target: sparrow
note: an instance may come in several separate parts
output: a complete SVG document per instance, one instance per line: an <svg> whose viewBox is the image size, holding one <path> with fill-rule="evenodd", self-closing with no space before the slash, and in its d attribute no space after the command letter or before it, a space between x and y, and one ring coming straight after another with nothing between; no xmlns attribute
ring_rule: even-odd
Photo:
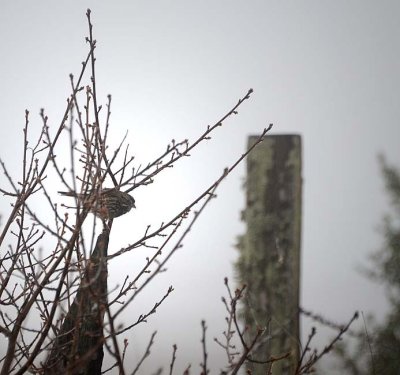
<svg viewBox="0 0 400 375"><path fill-rule="evenodd" d="M98 192L90 192L86 194L80 194L72 191L70 192L64 192L60 191L59 194L66 196L76 197L81 202L83 207L88 209L92 213L103 220L110 220L128 213L132 208L136 208L135 204L135 200L132 196L125 192L120 191L114 188L106 188Z"/></svg>

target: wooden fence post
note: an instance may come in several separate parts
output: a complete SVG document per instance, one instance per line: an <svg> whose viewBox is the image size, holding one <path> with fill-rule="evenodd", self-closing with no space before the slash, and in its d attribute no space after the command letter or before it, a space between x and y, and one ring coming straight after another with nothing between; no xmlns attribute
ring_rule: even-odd
<svg viewBox="0 0 400 375"><path fill-rule="evenodd" d="M257 327L267 327L262 343L252 355L254 360L264 360L290 352L290 358L274 363L272 370L272 375L292 374L299 359L299 294L300 268L301 212L302 181L301 176L301 137L297 135L272 135L265 138L264 142L256 147L247 159L246 198L247 202L243 215L247 228L246 233L240 237L239 246L240 255L237 265L239 280L248 285L248 294L242 311L244 322L249 328L247 336L253 335ZM253 375L265 374L265 366L250 363L248 367ZM258 137L249 136L248 145L253 144Z"/></svg>

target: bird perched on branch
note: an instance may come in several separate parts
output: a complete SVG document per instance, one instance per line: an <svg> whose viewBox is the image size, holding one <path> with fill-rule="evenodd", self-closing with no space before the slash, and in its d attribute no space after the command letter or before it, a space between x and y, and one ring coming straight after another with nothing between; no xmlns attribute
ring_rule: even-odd
<svg viewBox="0 0 400 375"><path fill-rule="evenodd" d="M106 188L98 192L90 192L86 194L81 194L74 192L59 192L61 195L75 197L81 202L82 206L103 220L109 219L113 219L122 215L123 215L131 210L131 208L135 208L135 201L133 197L127 193L117 190L114 188Z"/></svg>

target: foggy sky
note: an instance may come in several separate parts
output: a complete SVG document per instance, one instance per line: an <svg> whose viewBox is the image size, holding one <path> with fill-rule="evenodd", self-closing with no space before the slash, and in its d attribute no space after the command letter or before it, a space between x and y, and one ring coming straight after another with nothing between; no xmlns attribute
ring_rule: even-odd
<svg viewBox="0 0 400 375"><path fill-rule="evenodd" d="M106 1L35 2L25 1L0 3L0 81L3 85L0 100L0 155L16 177L21 170L22 132L25 108L30 109L32 133L40 127L39 109L45 107L52 130L58 126L69 94L69 73L77 74L88 49L84 39L87 34L86 8L91 7L96 41L99 100L105 104L107 94L112 94L112 140L116 144L129 129L128 139L140 165L149 161L173 139L193 139L227 112L250 87L254 89L253 97L240 108L238 115L228 121L188 159L167 172L152 186L134 192L138 209L115 222L109 249L116 251L141 234L149 223L156 225L181 209L207 187L244 151L248 136L260 133L269 123L274 123L273 134L294 133L301 135L303 144L303 219L301 305L340 323L347 321L356 309L382 317L386 307L383 290L370 282L357 271L368 263L368 254L380 247L381 239L378 229L388 205L377 160L377 153L384 153L390 162L399 165L400 107L399 51L400 45L399 3L395 1L306 1L293 3L276 1L153 1ZM240 220L240 212L244 207L244 163L218 189L218 196L204 214L181 250L175 254L167 269L123 319L134 320L164 294L170 284L176 291L143 326L126 335L130 342L130 360L138 360L154 330L158 331L152 359L142 369L143 374L154 372L159 365L168 366L173 343L178 345L177 374L190 362L196 374L201 358L201 318L207 321L210 360L215 372L225 361L224 354L212 340L224 330L224 308L219 298L225 294L223 279L226 275L234 282L233 263L238 255L234 247L237 238L245 229ZM145 262L146 250L140 250L110 264L110 285L121 284L125 276ZM317 343L322 346L333 332L321 331ZM0 210L6 216L10 207L0 200ZM307 335L311 323L303 321L302 332ZM0 187L7 184L0 175Z"/></svg>

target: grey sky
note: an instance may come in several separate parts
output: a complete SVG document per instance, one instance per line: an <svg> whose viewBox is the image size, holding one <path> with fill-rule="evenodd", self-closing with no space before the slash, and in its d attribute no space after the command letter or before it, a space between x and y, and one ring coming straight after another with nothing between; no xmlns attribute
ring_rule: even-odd
<svg viewBox="0 0 400 375"><path fill-rule="evenodd" d="M155 185L136 192L137 210L116 222L111 245L117 250L151 223L157 224L181 208L218 177L224 168L243 152L247 135L259 133L269 123L274 122L273 133L298 133L303 137L304 198L302 269L302 306L339 322L347 321L356 309L381 314L385 309L383 292L357 273L356 267L366 263L366 256L380 245L377 229L387 205L376 157L382 151L392 163L400 164L399 138L400 98L399 60L400 56L400 4L396 1L305 1L299 2L263 1L153 1L106 1L35 2L25 1L0 3L0 78L3 93L0 98L0 157L18 172L25 107L31 110L32 129L39 128L38 109L45 107L52 127L58 125L69 90L68 73L78 73L87 49L84 38L87 34L85 14L87 6L92 9L95 36L98 41L97 68L99 98L104 104L108 93L113 95L112 120L113 141L117 142L129 128L129 140L140 162L147 162L172 139L192 139L220 117L251 87L255 90L252 98L241 107L239 114L216 132L214 138L195 152L193 157L165 174ZM201 362L200 319L206 319L209 326L209 348L213 365L218 368L223 354L211 340L224 330L224 309L219 297L224 294L223 277L233 275L232 264L237 254L233 247L237 237L244 229L238 218L245 202L241 186L244 175L244 163L220 189L218 195L186 242L170 263L168 272L162 275L129 315L145 312L171 283L176 290L147 325L129 335L131 358L138 358L153 330L159 330L153 360L143 372L155 370L156 364L168 365L172 343L178 343L178 370L191 362L194 369ZM141 250L110 265L110 277L115 286L149 254ZM306 321L302 329L306 335L310 325ZM0 202L1 211L7 213L8 207ZM327 338L325 332L318 341L321 345ZM0 187L5 183L0 175Z"/></svg>

